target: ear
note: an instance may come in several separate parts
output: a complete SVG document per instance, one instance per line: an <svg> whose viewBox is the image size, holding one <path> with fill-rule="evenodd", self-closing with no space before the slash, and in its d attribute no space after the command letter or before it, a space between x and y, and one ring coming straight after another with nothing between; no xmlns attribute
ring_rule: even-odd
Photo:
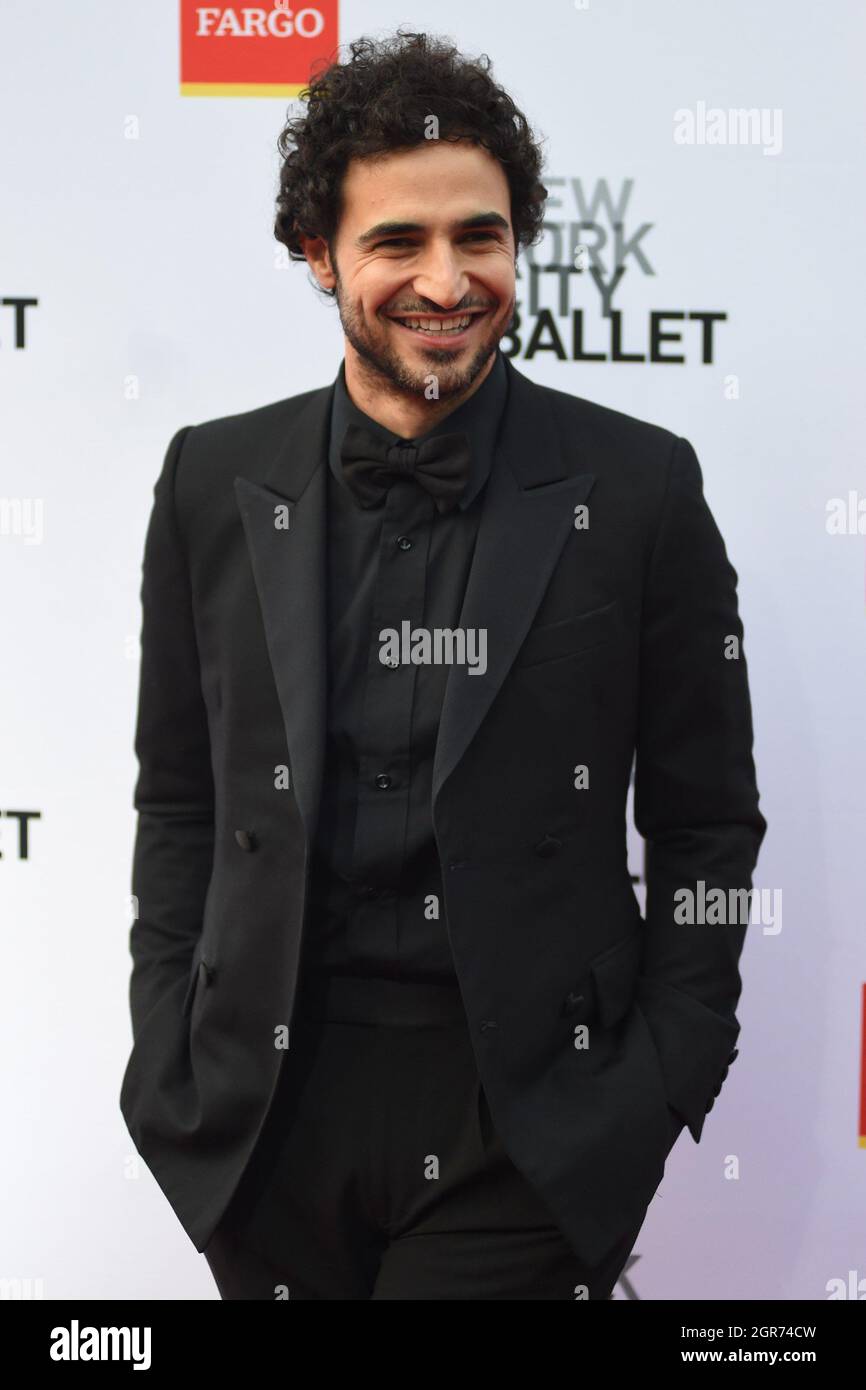
<svg viewBox="0 0 866 1390"><path fill-rule="evenodd" d="M303 251L308 263L320 285L324 289L333 289L336 284L336 276L327 243L321 236L309 237L301 234L300 239Z"/></svg>

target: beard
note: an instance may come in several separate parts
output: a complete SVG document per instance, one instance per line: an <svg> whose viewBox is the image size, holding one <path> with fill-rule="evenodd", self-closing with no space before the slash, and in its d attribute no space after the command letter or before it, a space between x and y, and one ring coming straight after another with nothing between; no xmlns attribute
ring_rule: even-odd
<svg viewBox="0 0 866 1390"><path fill-rule="evenodd" d="M512 298L507 324L503 327L490 318L481 332L478 344L468 355L465 350L423 345L419 351L425 361L416 366L408 354L404 357L388 338L389 329L368 325L361 310L344 296L338 272L336 278L336 297L343 333L359 357L361 371L371 389L401 398L425 399L431 376L436 376L438 393L431 404L459 397L467 393L497 349L501 338L510 330L516 310L516 296Z"/></svg>

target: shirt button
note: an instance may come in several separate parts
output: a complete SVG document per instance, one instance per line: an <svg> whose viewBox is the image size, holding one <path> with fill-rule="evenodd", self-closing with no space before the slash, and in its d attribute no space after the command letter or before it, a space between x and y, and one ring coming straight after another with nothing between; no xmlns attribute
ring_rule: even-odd
<svg viewBox="0 0 866 1390"><path fill-rule="evenodd" d="M413 548L414 543L409 537L402 535L397 538L396 545L403 551L407 551Z"/></svg>
<svg viewBox="0 0 866 1390"><path fill-rule="evenodd" d="M392 783L392 778L387 774L383 774L376 775L375 782L376 786L380 789L386 789L390 787Z"/></svg>

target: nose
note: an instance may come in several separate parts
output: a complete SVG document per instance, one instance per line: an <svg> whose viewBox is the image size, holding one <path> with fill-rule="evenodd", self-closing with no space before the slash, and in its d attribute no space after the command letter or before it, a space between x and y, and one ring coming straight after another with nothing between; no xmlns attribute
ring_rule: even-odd
<svg viewBox="0 0 866 1390"><path fill-rule="evenodd" d="M437 305L443 310L454 308L466 297L470 287L470 278L461 266L459 257L450 242L436 243L427 248L421 265L413 279L413 288L418 295Z"/></svg>

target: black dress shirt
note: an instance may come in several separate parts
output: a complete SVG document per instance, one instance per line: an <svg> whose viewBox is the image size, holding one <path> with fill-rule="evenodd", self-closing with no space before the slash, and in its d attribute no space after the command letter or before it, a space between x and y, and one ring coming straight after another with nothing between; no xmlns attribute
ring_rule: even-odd
<svg viewBox="0 0 866 1390"><path fill-rule="evenodd" d="M328 678L327 740L320 816L312 858L304 939L304 968L318 974L357 975L453 983L456 978L445 923L442 879L432 821L432 768L449 664L383 664L380 658L382 628L458 628L483 499L509 386L500 350L480 389L436 426L410 443L458 430L469 434L472 456L467 484L457 508L439 515L431 496L410 478L394 480L380 506L362 509L343 479L339 449L347 424L355 422L373 430L389 445L401 440L355 407L346 389L344 363L337 376L331 416L327 486Z"/></svg>

